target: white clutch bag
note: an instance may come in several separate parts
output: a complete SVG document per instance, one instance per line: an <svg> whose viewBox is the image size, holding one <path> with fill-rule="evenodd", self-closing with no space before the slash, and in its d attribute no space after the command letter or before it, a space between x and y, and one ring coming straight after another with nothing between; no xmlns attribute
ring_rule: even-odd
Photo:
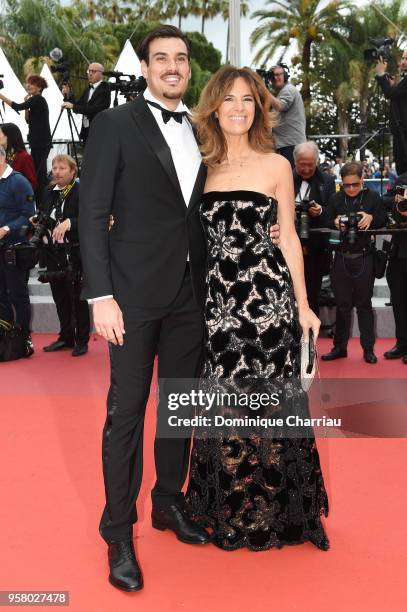
<svg viewBox="0 0 407 612"><path fill-rule="evenodd" d="M317 356L315 344L312 330L309 330L309 335L306 341L303 336L301 339L301 384L304 391L307 392L310 388L314 378L316 370Z"/></svg>

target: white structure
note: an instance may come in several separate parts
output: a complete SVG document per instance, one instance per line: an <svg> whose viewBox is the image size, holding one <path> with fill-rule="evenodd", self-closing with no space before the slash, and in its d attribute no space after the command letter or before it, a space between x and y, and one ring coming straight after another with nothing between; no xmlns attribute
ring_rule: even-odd
<svg viewBox="0 0 407 612"><path fill-rule="evenodd" d="M48 87L43 91L43 95L48 104L49 110L49 120L51 132L53 132L60 114L63 101L63 96L55 79L48 65L44 64L40 74L47 81ZM66 110L64 110L58 123L58 125L54 135L53 140L62 140L71 141L71 133L68 120L68 114ZM78 132L80 132L82 119L82 115L72 113L72 117L77 127ZM73 126L73 132L75 141L79 139Z"/></svg>
<svg viewBox="0 0 407 612"><path fill-rule="evenodd" d="M27 93L11 67L2 49L0 47L0 74L5 75L2 79L4 83L4 88L2 92L8 98L15 102L19 103L23 102ZM24 140L27 140L28 126L25 120L24 111L17 112L7 105L0 101L0 123L14 123L20 128Z"/></svg>
<svg viewBox="0 0 407 612"><path fill-rule="evenodd" d="M240 0L229 0L229 26L230 30L229 47L229 58L230 64L237 67L241 67L240 33Z"/></svg>
<svg viewBox="0 0 407 612"><path fill-rule="evenodd" d="M115 71L122 72L125 74L135 75L136 78L141 76L141 71L140 62L136 53L129 39L125 43L114 69ZM125 97L119 94L117 103L122 104L126 102ZM114 98L114 93L112 93L111 102L111 106L113 106ZM110 78L109 82L115 82L115 78ZM130 80L123 76L122 80Z"/></svg>

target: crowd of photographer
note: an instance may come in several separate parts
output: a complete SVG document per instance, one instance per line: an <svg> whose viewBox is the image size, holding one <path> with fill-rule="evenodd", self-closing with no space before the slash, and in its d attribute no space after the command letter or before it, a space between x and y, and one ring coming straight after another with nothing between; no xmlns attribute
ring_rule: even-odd
<svg viewBox="0 0 407 612"><path fill-rule="evenodd" d="M367 363L376 364L374 321L372 302L374 279L378 277L375 239L371 231L388 225L388 215L393 223L406 230L392 237L387 273L396 327L396 346L384 354L389 359L402 357L407 364L407 171L398 178L387 164L387 174L396 185L382 197L364 186L363 179L374 177L378 170L374 163L344 162L340 159L319 165L319 150L314 141L306 141L304 107L298 90L290 84L287 66L280 65L267 72L263 70L257 71L275 93L270 93L270 108L280 113L279 125L273 131L277 151L289 159L293 167L296 219L303 250L306 287L310 306L318 316L322 279L329 273L336 306L336 320L333 349L321 358L328 361L346 357L350 330L352 308L356 307L364 358ZM0 99L16 109L26 109L31 155L26 151L19 128L10 122L0 126L0 318L9 326L15 324L20 328L27 356L33 353L30 331L31 313L28 292L29 270L39 252L40 282L49 282L60 324L60 331L56 340L44 348L45 353L70 348L74 356L86 355L90 331L89 306L80 297L82 271L78 238L78 204L79 184L77 163L69 155L58 155L53 158L51 183L47 185L44 176L51 139L48 117L48 106L41 93L47 85L43 78L33 74L27 78L27 99L19 105L0 93ZM105 72L102 64L90 63L87 72L88 83L78 100L74 99L66 74L67 66L62 64L53 69L65 73L63 110L82 114L81 140L85 145L90 125L96 114L109 107L111 91L131 97L141 92L145 84L139 79L124 82L120 80L121 73ZM404 101L407 79L402 78L401 84L394 86L383 72L387 63L377 57L377 79L394 108L392 130L399 128L400 100ZM407 51L401 61L401 68L407 69ZM107 83L102 76L114 76L116 83ZM404 163L399 154L396 158L397 168L402 168ZM404 151L402 134L400 148L395 144L395 152ZM37 210L34 215L34 191L36 195ZM338 179L342 184L338 192Z"/></svg>

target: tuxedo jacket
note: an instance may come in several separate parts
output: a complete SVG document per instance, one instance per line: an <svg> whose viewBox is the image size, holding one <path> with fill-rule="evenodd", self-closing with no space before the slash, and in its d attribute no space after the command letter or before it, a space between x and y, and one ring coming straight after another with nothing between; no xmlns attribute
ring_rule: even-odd
<svg viewBox="0 0 407 612"><path fill-rule="evenodd" d="M67 235L69 242L73 243L78 241L78 225L79 203L79 184L77 180L66 198L64 204L62 216L62 220L70 219L71 224L71 228ZM59 196L59 192L53 189L53 186L49 186L44 192L41 203L39 207L41 211L48 215L51 213Z"/></svg>
<svg viewBox="0 0 407 612"><path fill-rule="evenodd" d="M106 82L102 81L94 91L90 100L88 101L90 86L86 87L77 102L73 101L73 112L85 115L88 119L90 125L98 113L110 107L111 97L110 90Z"/></svg>
<svg viewBox="0 0 407 612"><path fill-rule="evenodd" d="M79 230L84 271L84 286L83 297L90 298L112 294L121 306L152 309L170 306L182 284L188 253L195 298L199 306L203 307L206 257L206 246L199 214L199 207L207 173L204 164L200 166L188 207L183 198L170 150L143 96L139 96L135 101L104 111L97 116L92 124L85 152L81 176ZM114 226L108 231L109 214L114 216Z"/></svg>

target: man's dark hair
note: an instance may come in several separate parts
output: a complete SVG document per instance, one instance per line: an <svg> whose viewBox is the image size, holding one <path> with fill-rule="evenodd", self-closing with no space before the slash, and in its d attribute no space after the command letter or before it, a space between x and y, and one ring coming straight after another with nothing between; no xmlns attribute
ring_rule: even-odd
<svg viewBox="0 0 407 612"><path fill-rule="evenodd" d="M352 162L348 162L343 165L340 171L341 178L343 179L345 176L356 175L360 178L362 178L363 172L363 167L361 163L356 161L350 161Z"/></svg>
<svg viewBox="0 0 407 612"><path fill-rule="evenodd" d="M148 66L149 62L149 46L152 41L159 38L179 38L184 42L187 48L188 59L190 58L191 46L191 42L183 32L177 27L170 25L161 25L156 28L147 34L138 47L137 53L140 61L145 61Z"/></svg>

